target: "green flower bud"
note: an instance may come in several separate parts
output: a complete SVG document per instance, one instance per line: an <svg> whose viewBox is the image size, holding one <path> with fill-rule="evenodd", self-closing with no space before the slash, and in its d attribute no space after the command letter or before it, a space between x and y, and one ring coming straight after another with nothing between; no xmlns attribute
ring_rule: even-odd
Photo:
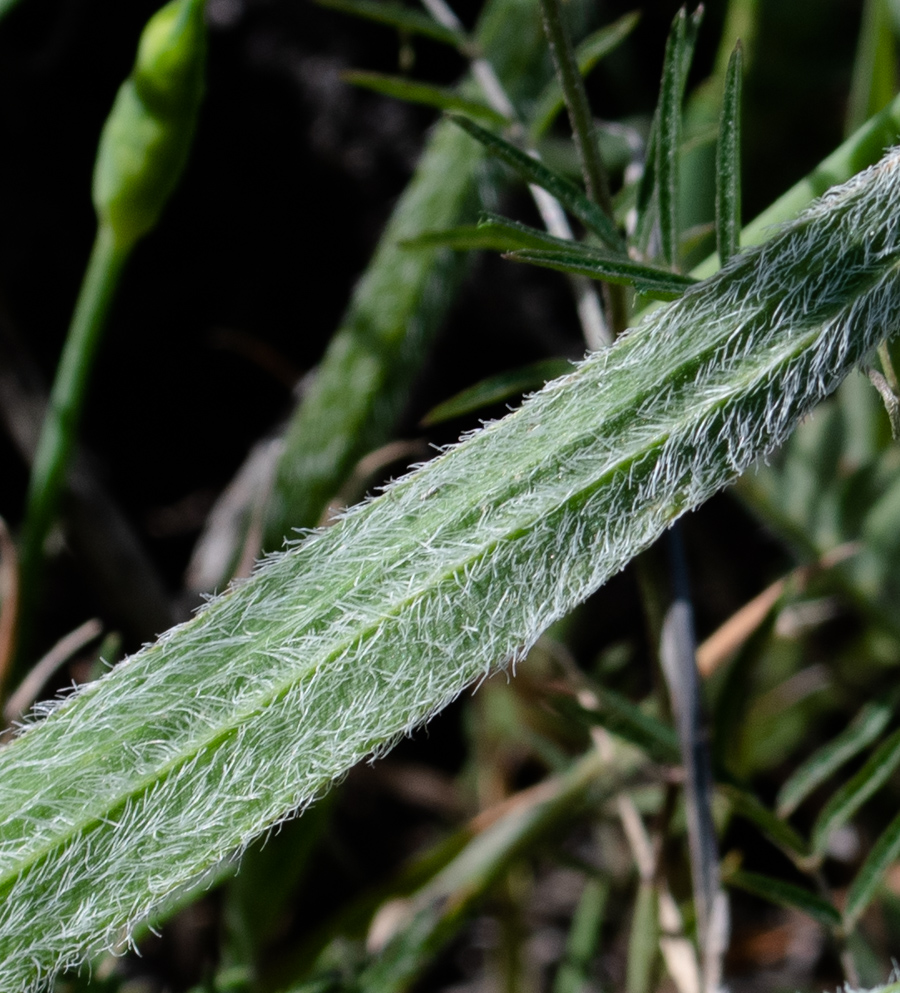
<svg viewBox="0 0 900 993"><path fill-rule="evenodd" d="M93 201L102 225L107 224L122 247L132 244L154 227L187 162L204 87L205 37L202 0L173 0L152 17L143 31L133 72L121 87L101 135L93 182Z"/></svg>

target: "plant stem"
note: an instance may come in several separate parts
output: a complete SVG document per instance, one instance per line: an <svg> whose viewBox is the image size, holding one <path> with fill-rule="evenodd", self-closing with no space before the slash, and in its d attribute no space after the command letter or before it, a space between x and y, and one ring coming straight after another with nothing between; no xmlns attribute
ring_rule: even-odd
<svg viewBox="0 0 900 993"><path fill-rule="evenodd" d="M98 230L55 378L32 469L27 497L26 513L21 544L20 615L18 628L19 662L28 641L30 624L34 616L42 578L44 545L57 513L70 459L76 439L85 398L86 388L98 346L130 246L118 242L109 226L101 224Z"/></svg>
<svg viewBox="0 0 900 993"><path fill-rule="evenodd" d="M583 79L579 70L570 34L564 22L559 0L541 0L541 9L545 31L568 112L574 140L580 160L587 193L590 199L602 207L605 213L612 217L612 209L607 178L594 132L594 123L588 102Z"/></svg>

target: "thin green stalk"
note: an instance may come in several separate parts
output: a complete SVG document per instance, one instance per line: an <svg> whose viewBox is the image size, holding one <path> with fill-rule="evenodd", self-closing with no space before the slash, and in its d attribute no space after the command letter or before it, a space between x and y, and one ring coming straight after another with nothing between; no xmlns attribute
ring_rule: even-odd
<svg viewBox="0 0 900 993"><path fill-rule="evenodd" d="M269 558L251 579L65 702L0 753L0 993L15 993L107 946L121 947L131 930L168 897L199 879L278 820L307 805L356 760L381 751L473 682L522 654L551 622L565 614L658 537L672 522L783 441L798 421L895 327L900 305L900 235L893 220L900 205L900 151L818 203L769 242L734 259L728 267L544 390L520 408L285 553Z"/></svg>
<svg viewBox="0 0 900 993"><path fill-rule="evenodd" d="M121 273L132 246L155 226L186 165L204 87L205 41L203 0L172 0L152 16L142 33L133 70L119 89L102 133L94 169L92 196L98 219L98 231L50 397L49 405L32 469L23 536L18 655L20 663L27 653L30 625L36 610L45 541L56 515L76 437L90 371Z"/></svg>
<svg viewBox="0 0 900 993"><path fill-rule="evenodd" d="M613 216L608 181L596 137L593 117L589 105L583 79L577 61L570 33L563 19L563 14L559 0L541 0L541 9L545 31L568 112L575 145L578 153L588 197L600 206L609 217Z"/></svg>
<svg viewBox="0 0 900 993"><path fill-rule="evenodd" d="M29 483L25 521L21 543L21 560L19 638L27 641L29 624L34 615L41 584L44 545L57 513L71 455L76 441L90 373L122 270L129 254L129 248L121 246L109 225L101 225L98 230L50 396L46 418L43 425Z"/></svg>

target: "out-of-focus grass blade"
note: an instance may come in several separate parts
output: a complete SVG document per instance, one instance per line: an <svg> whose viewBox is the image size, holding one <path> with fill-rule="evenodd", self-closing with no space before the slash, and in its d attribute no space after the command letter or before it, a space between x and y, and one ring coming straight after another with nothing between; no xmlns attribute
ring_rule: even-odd
<svg viewBox="0 0 900 993"><path fill-rule="evenodd" d="M583 708L575 704L568 698L558 698L555 703L563 713L570 713L577 719L599 725L637 747L653 760L663 765L676 765L681 763L681 755L675 729L647 713L623 696L605 687L593 686L592 690L597 699L598 705L596 709Z"/></svg>
<svg viewBox="0 0 900 993"><path fill-rule="evenodd" d="M738 251L741 225L740 138L741 130L742 48L739 40L730 58L727 69L720 126L716 152L716 225L717 245L720 259L723 265Z"/></svg>
<svg viewBox="0 0 900 993"><path fill-rule="evenodd" d="M577 46L575 54L580 72L586 76L601 59L616 49L633 30L640 19L640 13L636 11L625 14L613 23L598 30L590 35ZM545 88L543 92L537 100L530 127L530 134L533 141L539 141L564 106L564 99L559 82L554 78Z"/></svg>
<svg viewBox="0 0 900 993"><path fill-rule="evenodd" d="M590 969L592 961L596 956L610 885L605 879L593 878L587 881L575 912L567 941L565 954L555 977L553 993L581 993L587 986L591 977Z"/></svg>
<svg viewBox="0 0 900 993"><path fill-rule="evenodd" d="M618 257L607 257L574 250L577 246L573 245L569 251L520 250L508 253L506 257L516 261L529 262L546 268L614 283L632 286L639 292L654 299L673 300L681 296L695 281L689 277Z"/></svg>
<svg viewBox="0 0 900 993"><path fill-rule="evenodd" d="M457 90L418 82L401 77L371 72L349 71L341 75L344 81L383 95L436 108L445 111L459 112L497 126L501 126L509 123L507 117L482 102L462 97Z"/></svg>
<svg viewBox="0 0 900 993"><path fill-rule="evenodd" d="M844 912L844 925L847 931L852 930L855 924L876 894L886 869L900 856L900 815L897 815L888 827L877 840L850 887Z"/></svg>
<svg viewBox="0 0 900 993"><path fill-rule="evenodd" d="M800 910L830 930L841 925L841 915L830 902L810 891L779 879L765 875L741 871L737 871L726 878L726 883L776 904L787 908Z"/></svg>
<svg viewBox="0 0 900 993"><path fill-rule="evenodd" d="M812 832L813 848L817 854L825 853L831 833L850 820L862 804L881 788L900 763L900 730L893 733L873 754L853 777L833 795L817 819Z"/></svg>
<svg viewBox="0 0 900 993"><path fill-rule="evenodd" d="M389 939L361 975L358 989L380 993L401 993L433 960L436 952L457 933L477 905L511 866L560 823L571 823L573 814L599 799L609 798L625 781L592 749L564 773L520 794L505 815L477 834L463 850L431 879L394 909L399 919Z"/></svg>
<svg viewBox="0 0 900 993"><path fill-rule="evenodd" d="M547 382L564 374L572 368L572 363L564 359L551 359L538 362L489 377L464 390L431 409L420 422L424 428L442 423L517 396L527 391L541 388Z"/></svg>
<svg viewBox="0 0 900 993"><path fill-rule="evenodd" d="M836 737L815 752L799 766L783 785L778 795L776 806L779 816L787 817L820 785L848 761L877 739L887 727L897 703L896 692L889 699L872 701L861 709L851 723Z"/></svg>
<svg viewBox="0 0 900 993"><path fill-rule="evenodd" d="M382 2L382 0L316 0L319 5L390 26L406 33L422 35L460 49L466 49L470 41L465 34L443 25L424 12L408 7L400 3Z"/></svg>
<svg viewBox="0 0 900 993"><path fill-rule="evenodd" d="M567 179L552 171L508 142L464 117L450 113L449 118L465 130L491 153L506 164L526 182L540 186L551 194L614 252L624 255L624 244L613 223L599 206L591 202L577 186Z"/></svg>
<svg viewBox="0 0 900 993"><path fill-rule="evenodd" d="M790 856L804 858L810 854L809 845L794 828L771 811L751 793L731 784L719 784L716 789L727 798L735 813L743 817L755 825Z"/></svg>
<svg viewBox="0 0 900 993"><path fill-rule="evenodd" d="M659 938L659 930L657 892L651 881L641 881L638 889L629 938L626 986L627 993L649 993L653 988L653 977L658 956Z"/></svg>
<svg viewBox="0 0 900 993"><path fill-rule="evenodd" d="M889 103L897 91L896 46L888 3L883 0L866 0L864 7L847 110L846 131L850 133L859 127L870 117Z"/></svg>
<svg viewBox="0 0 900 993"><path fill-rule="evenodd" d="M530 248L569 249L573 246L572 240L555 237L542 230L486 212L477 225L466 225L440 231L429 231L415 238L400 243L401 247L413 249L420 248L447 247L457 250L483 249L499 251L511 251Z"/></svg>

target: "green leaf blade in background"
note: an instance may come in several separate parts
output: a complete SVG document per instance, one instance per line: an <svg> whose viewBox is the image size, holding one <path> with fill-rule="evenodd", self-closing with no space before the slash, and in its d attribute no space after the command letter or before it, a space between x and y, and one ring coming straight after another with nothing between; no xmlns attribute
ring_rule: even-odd
<svg viewBox="0 0 900 993"><path fill-rule="evenodd" d="M900 243L892 223L900 197L897 152L822 201L764 246L754 249L530 400L522 407L286 553L268 560L252 578L61 706L0 753L0 991L18 991L106 946L120 947L126 930L281 818L305 806L359 758L382 751L480 677L524 653L540 633L651 543L681 514L724 486L761 454L783 441L796 422L893 328L900 305Z"/></svg>
<svg viewBox="0 0 900 993"><path fill-rule="evenodd" d="M728 884L786 908L799 910L811 917L831 931L841 924L841 915L831 903L814 893L801 887L767 875L742 871L738 871L730 875L727 879Z"/></svg>
<svg viewBox="0 0 900 993"><path fill-rule="evenodd" d="M844 764L877 739L886 728L896 707L897 695L893 695L886 700L876 700L866 704L844 731L820 748L795 770L785 782L779 792L776 805L779 816L788 817L818 787Z"/></svg>
<svg viewBox="0 0 900 993"><path fill-rule="evenodd" d="M428 14L400 3L385 2L385 0L316 0L321 6L386 25L408 34L421 35L457 48L466 48L469 40L463 32L456 31L440 23Z"/></svg>
<svg viewBox="0 0 900 993"><path fill-rule="evenodd" d="M844 911L844 926L848 931L853 929L861 916L874 898L881 884L884 874L888 868L900 855L900 815L898 815L877 839L860 870L850 886Z"/></svg>
<svg viewBox="0 0 900 993"><path fill-rule="evenodd" d="M856 774L833 795L821 812L814 825L812 834L814 851L821 855L826 852L831 834L849 821L863 803L882 787L900 763L900 731L896 731L883 743Z"/></svg>
<svg viewBox="0 0 900 993"><path fill-rule="evenodd" d="M413 103L421 104L445 111L452 111L485 121L495 126L502 126L509 123L506 117L482 102L462 97L457 90L422 83L401 77L372 72L348 71L341 76L345 82L387 96Z"/></svg>

